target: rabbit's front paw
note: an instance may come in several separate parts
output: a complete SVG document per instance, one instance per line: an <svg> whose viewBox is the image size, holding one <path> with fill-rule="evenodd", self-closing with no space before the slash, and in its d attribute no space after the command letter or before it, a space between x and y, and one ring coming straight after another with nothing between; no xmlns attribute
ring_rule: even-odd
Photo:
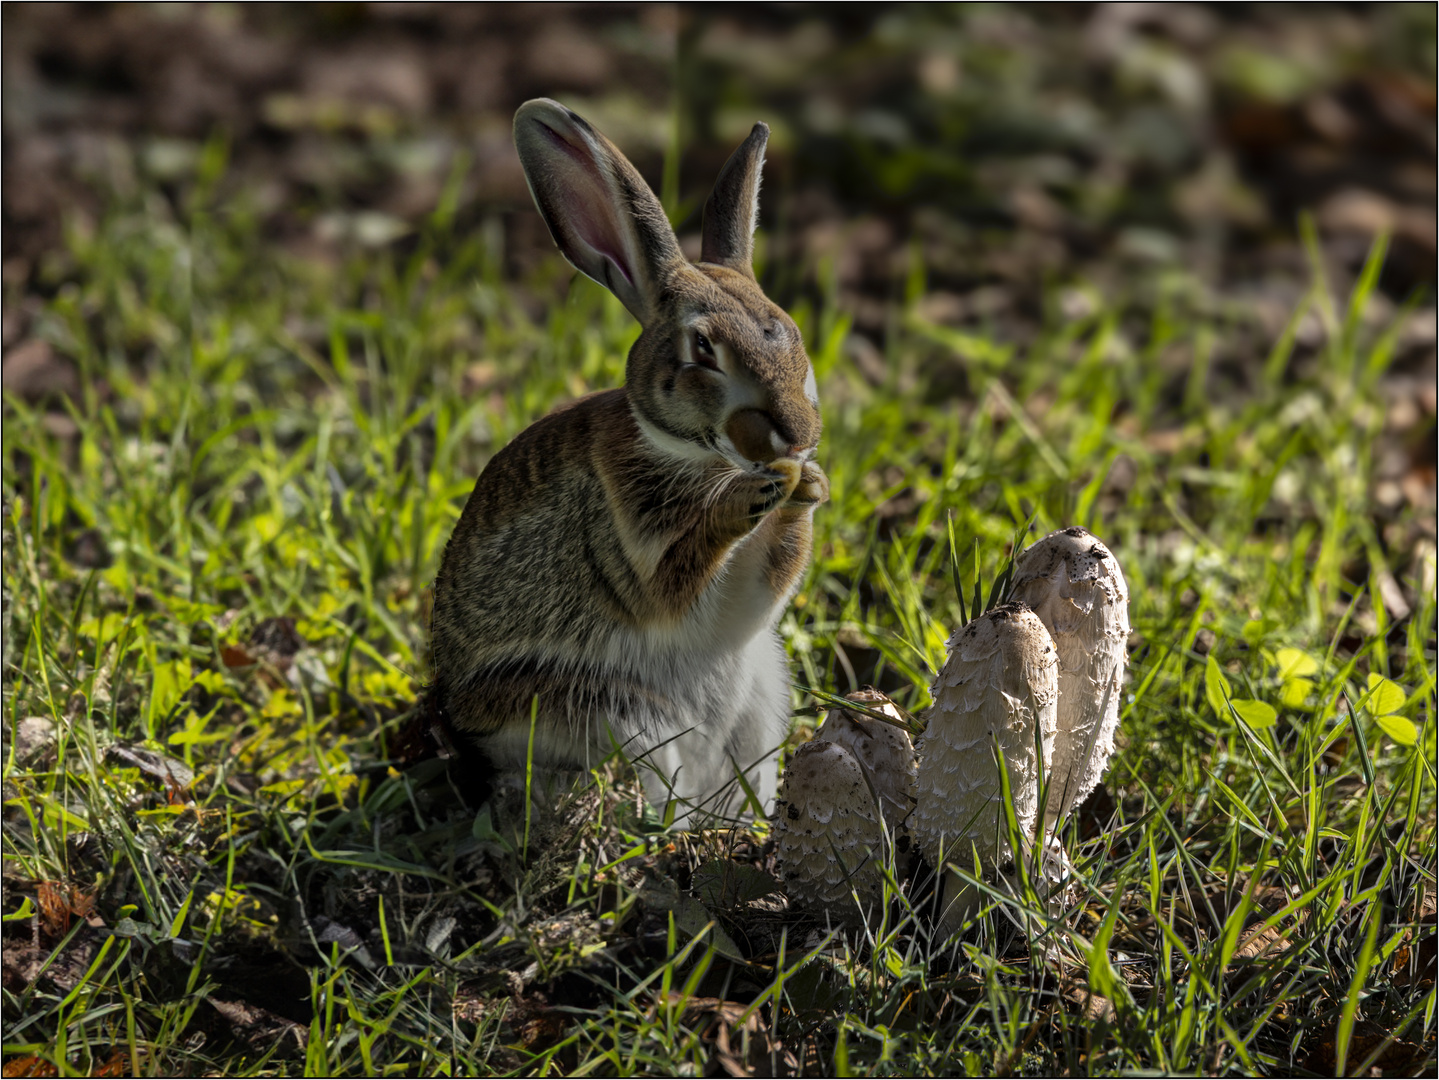
<svg viewBox="0 0 1439 1080"><path fill-rule="evenodd" d="M762 471L753 475L747 493L749 501L747 511L749 519L756 520L764 517L788 500L802 479L802 469L800 463L792 459L780 459L770 464Z"/></svg>
<svg viewBox="0 0 1439 1080"><path fill-rule="evenodd" d="M821 504L828 501L830 493L829 482L827 476L818 464L812 461L804 462L797 484L786 500L786 505L794 507L807 507Z"/></svg>

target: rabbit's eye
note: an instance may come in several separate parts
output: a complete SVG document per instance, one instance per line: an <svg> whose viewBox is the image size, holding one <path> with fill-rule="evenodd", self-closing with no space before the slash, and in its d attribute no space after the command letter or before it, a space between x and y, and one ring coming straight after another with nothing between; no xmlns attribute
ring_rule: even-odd
<svg viewBox="0 0 1439 1080"><path fill-rule="evenodd" d="M717 371L718 366L713 346L709 340L703 333L696 331L694 342L694 354L699 364Z"/></svg>

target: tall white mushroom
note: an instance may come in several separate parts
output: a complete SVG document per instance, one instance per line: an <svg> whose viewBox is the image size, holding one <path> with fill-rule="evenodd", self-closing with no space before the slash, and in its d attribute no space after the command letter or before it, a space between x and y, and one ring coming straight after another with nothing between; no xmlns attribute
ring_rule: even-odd
<svg viewBox="0 0 1439 1080"><path fill-rule="evenodd" d="M1127 585L1116 558L1098 538L1079 526L1050 533L1023 552L1016 562L1010 597L1028 605L1048 629L1059 658L1057 730L1048 774L1049 789L1045 822L1051 827L1082 802L1098 783L1114 751L1129 630Z"/></svg>
<svg viewBox="0 0 1439 1080"><path fill-rule="evenodd" d="M1010 603L979 616L950 637L948 657L932 688L933 703L919 748L920 760L915 788L916 806L909 819L911 834L937 871L947 862L969 867L976 851L984 869L993 869L1013 857L1003 814L1001 781L993 745L1002 750L1020 835L1032 838L1039 809L1039 774L1052 758L1058 693L1058 663L1051 637L1038 617L1024 604ZM956 875L945 873L941 926L952 931L966 918L976 901Z"/></svg>
<svg viewBox="0 0 1439 1080"><path fill-rule="evenodd" d="M839 707L830 709L814 740L842 745L851 752L868 775L883 812L885 825L891 830L901 826L914 804L913 789L917 767L915 750L900 709L884 693L871 689L863 689L847 695L847 699L892 719L896 723L888 723L858 710Z"/></svg>
<svg viewBox="0 0 1439 1080"><path fill-rule="evenodd" d="M883 856L884 839L871 786L857 758L840 742L814 740L796 749L784 774L776 806L776 844L780 875L788 897L797 906L828 915L835 923L860 923L882 898L883 880L874 862Z"/></svg>

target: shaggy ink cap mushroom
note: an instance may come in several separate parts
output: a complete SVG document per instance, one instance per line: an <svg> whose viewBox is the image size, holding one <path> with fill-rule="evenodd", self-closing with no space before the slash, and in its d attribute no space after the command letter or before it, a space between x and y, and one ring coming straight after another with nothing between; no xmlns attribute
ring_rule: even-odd
<svg viewBox="0 0 1439 1080"><path fill-rule="evenodd" d="M1127 660L1128 589L1117 559L1097 537L1082 528L1072 527L1049 534L1024 551L1017 561L1010 596L1029 605L1048 630L1059 658L1057 728L1050 766L1046 821L1053 827L1096 788L1113 754Z"/></svg>
<svg viewBox="0 0 1439 1080"><path fill-rule="evenodd" d="M780 874L787 894L794 905L828 917L832 922L855 924L882 898L883 881L874 864L883 852L883 836L871 788L856 757L838 742L810 741L794 751L784 775L776 805L776 845Z"/></svg>
<svg viewBox="0 0 1439 1080"><path fill-rule="evenodd" d="M926 731L920 743L914 809L909 819L910 833L936 870L949 862L969 868L977 851L982 870L989 872L1013 858L1002 803L1002 788L995 746L1002 752L1020 835L1032 838L1038 813L1041 769L1053 755L1058 693L1058 664L1054 646L1041 620L1023 603L1010 603L990 610L955 633L948 642L948 657L934 683ZM953 929L966 915L974 898L961 899L965 887L955 875L947 873L941 924Z"/></svg>

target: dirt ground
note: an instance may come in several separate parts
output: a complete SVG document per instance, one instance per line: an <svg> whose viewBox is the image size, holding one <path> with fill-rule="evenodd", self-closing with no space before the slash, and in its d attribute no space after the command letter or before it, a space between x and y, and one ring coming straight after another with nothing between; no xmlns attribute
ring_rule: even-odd
<svg viewBox="0 0 1439 1080"><path fill-rule="evenodd" d="M383 245L433 208L452 169L462 170L460 228L498 211L509 220L514 259L549 247L529 204L508 132L513 109L530 96L555 95L590 116L657 182L678 116L683 153L677 195L694 212L729 149L757 118L773 126L764 223L782 251L812 266L828 259L863 331L883 333L883 306L918 246L931 276L953 294L931 313L946 321L1028 322L1040 282L1079 276L1117 284L1168 266L1188 268L1221 293L1273 291L1280 307L1307 272L1295 229L1300 212L1313 214L1336 270L1355 272L1376 230L1393 235L1383 288L1396 303L1417 290L1433 303L1436 219L1433 6L1034 5L943 12L924 5L749 5L742 18L720 6L372 3L311 5L4 4L4 258L7 283L29 283L71 214L97 214L106 198L148 176L179 188L192 176L206 140L224 140L229 188L251 191L270 235L315 258L347 240Z"/></svg>

